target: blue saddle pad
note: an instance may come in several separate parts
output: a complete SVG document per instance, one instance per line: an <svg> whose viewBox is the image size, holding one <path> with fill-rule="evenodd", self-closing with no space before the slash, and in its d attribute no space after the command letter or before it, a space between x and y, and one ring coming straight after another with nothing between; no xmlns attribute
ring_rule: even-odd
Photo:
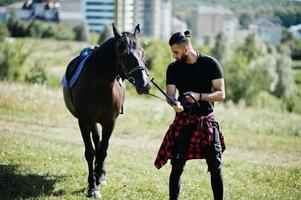
<svg viewBox="0 0 301 200"><path fill-rule="evenodd" d="M73 87L77 80L84 66L86 61L89 57L93 51L97 46L93 47L88 47L83 49L78 56L73 59L68 65L65 73L61 81L62 86L69 89Z"/></svg>

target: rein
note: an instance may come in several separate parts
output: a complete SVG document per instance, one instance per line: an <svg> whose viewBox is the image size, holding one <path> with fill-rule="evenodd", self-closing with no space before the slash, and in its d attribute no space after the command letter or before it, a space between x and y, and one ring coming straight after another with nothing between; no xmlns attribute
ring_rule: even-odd
<svg viewBox="0 0 301 200"><path fill-rule="evenodd" d="M172 105L176 106L177 105L175 101L168 96L159 86L154 80L154 78L153 78L150 80L153 85L168 99ZM150 93L149 94L149 95L155 97L164 101L167 101L165 100L164 99Z"/></svg>
<svg viewBox="0 0 301 200"><path fill-rule="evenodd" d="M176 102L166 94L154 80L154 76L150 81L168 100L173 106L177 106ZM188 94L184 96L190 96L194 101L194 103L190 105L186 103L183 104L183 108L184 107L189 109L189 113L191 112L191 108L195 105L198 107L200 106L199 102L190 94ZM150 93L148 93L149 95L159 99L166 102L167 101L162 98ZM147 74L148 76L150 75L148 74ZM183 102L185 102L184 99Z"/></svg>

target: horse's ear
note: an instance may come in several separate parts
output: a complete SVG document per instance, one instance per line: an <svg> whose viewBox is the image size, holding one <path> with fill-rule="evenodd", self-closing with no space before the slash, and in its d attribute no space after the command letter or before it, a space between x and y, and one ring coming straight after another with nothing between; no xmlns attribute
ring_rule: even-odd
<svg viewBox="0 0 301 200"><path fill-rule="evenodd" d="M122 36L121 35L120 33L115 26L114 23L112 23L113 31L115 38L118 39Z"/></svg>
<svg viewBox="0 0 301 200"><path fill-rule="evenodd" d="M140 24L139 24L135 27L134 34L135 37L139 36L140 32Z"/></svg>

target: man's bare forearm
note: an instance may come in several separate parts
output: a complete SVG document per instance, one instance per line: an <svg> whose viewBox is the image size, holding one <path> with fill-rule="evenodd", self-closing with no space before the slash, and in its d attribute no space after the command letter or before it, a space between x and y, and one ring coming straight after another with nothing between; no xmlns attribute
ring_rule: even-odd
<svg viewBox="0 0 301 200"><path fill-rule="evenodd" d="M200 100L211 102L216 102L223 101L225 99L225 95L224 92L220 91L216 91L212 93L201 93L200 96Z"/></svg>

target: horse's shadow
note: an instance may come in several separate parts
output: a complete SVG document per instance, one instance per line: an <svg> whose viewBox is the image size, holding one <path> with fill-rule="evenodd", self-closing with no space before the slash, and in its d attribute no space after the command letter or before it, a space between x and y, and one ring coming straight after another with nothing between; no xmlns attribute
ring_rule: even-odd
<svg viewBox="0 0 301 200"><path fill-rule="evenodd" d="M62 191L58 192L54 192L54 185L61 177L50 175L49 176L33 174L21 174L18 170L16 165L6 165L0 164L0 199L22 199L33 198L35 199L41 196L59 196Z"/></svg>

